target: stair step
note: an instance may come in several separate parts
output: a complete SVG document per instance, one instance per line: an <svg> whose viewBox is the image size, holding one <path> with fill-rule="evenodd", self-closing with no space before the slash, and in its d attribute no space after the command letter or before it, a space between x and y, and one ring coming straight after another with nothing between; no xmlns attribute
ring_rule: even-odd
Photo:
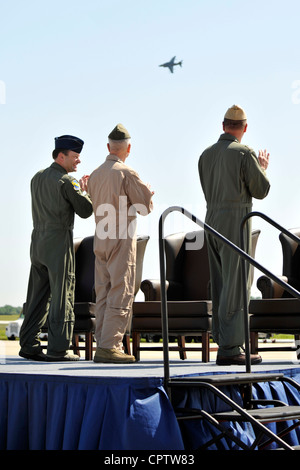
<svg viewBox="0 0 300 470"><path fill-rule="evenodd" d="M284 373L245 373L237 374L234 373L230 374L225 374L203 375L199 376L179 377L172 377L169 381L168 386L191 385L197 385L197 383L208 383L217 386L223 385L246 384L261 382L277 381L284 377Z"/></svg>
<svg viewBox="0 0 300 470"><path fill-rule="evenodd" d="M243 410L258 421L262 423L274 422L298 419L300 418L300 406L280 406L276 407L272 407L246 410ZM245 417L238 412L234 410L232 411L216 413L212 413L212 416L216 419L220 421L245 421Z"/></svg>

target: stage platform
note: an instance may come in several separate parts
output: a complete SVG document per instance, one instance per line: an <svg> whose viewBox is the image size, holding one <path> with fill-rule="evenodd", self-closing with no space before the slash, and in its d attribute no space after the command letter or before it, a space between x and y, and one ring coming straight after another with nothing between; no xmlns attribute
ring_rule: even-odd
<svg viewBox="0 0 300 470"><path fill-rule="evenodd" d="M203 422L185 428L184 433L178 424L172 407L163 386L164 370L161 352L141 352L141 361L134 364L118 365L95 364L91 361L40 363L23 359L11 350L12 344L1 345L0 350L0 450L113 450L117 451L142 450L194 451L210 433ZM244 367L222 367L215 365L214 356L208 364L199 361L200 353L191 352L185 361L180 360L175 352L171 354L170 367L171 376L182 376L244 372ZM270 353L265 353L266 358L262 364L252 367L252 372L282 372L300 383L300 364L295 359L295 353L278 353L276 357ZM289 387L278 384L271 385L263 383L255 385L254 393L267 398L284 398L291 404L300 404L300 398ZM207 402L207 407L211 409L212 403L208 396L194 397L189 391L185 391L184 403L200 400L202 405ZM251 439L252 432L249 426L238 425L237 433L245 434L246 439ZM291 438L293 445L300 444L300 434L295 429ZM225 393L239 401L238 391L230 388ZM219 443L219 450L231 450L231 443ZM3 347L8 349L3 352Z"/></svg>

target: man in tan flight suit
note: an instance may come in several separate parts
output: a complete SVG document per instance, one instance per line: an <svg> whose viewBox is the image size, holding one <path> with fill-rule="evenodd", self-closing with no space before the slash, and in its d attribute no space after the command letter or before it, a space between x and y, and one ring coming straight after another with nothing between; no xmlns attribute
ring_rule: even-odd
<svg viewBox="0 0 300 470"><path fill-rule="evenodd" d="M83 218L88 218L92 213L92 205L90 197L85 193L88 176L82 178L78 181L67 173L77 171L77 166L80 162L80 155L84 142L79 138L68 135L55 138L55 148L52 154L54 161L50 167L40 171L32 178L31 185L33 229L30 250L31 266L26 303L24 312L25 316L20 333L20 356L30 360L43 361L68 361L79 360L78 356L68 351L72 340L74 321L74 311L75 273L73 239L74 213ZM47 319L48 325L48 340L47 355L42 352L39 337L40 331Z"/></svg>
<svg viewBox="0 0 300 470"><path fill-rule="evenodd" d="M205 150L199 160L199 174L202 187L207 203L206 223L238 246L240 246L240 224L243 217L252 210L252 197L259 199L266 197L269 191L270 185L265 172L268 166L269 156L266 151L259 151L258 158L252 149L240 143L247 128L247 118L243 109L235 105L227 110L223 123L224 132L216 143ZM207 234L208 251L211 277L213 312L213 337L218 346L217 365L245 364L245 355L243 351L244 340L243 305L243 291L241 269L241 260L236 253L219 240ZM245 250L250 254L251 236L251 223L249 222L245 232ZM261 363L261 357L257 355L251 355L251 364ZM250 287L248 281L248 294L250 297Z"/></svg>
<svg viewBox="0 0 300 470"><path fill-rule="evenodd" d="M136 172L125 164L131 148L129 132L119 123L108 136L109 141L108 146L109 153L105 162L91 174L88 183L88 191L92 199L96 225L96 230L94 242L95 261L96 321L95 335L97 343L97 348L94 358L94 362L129 363L135 361L135 357L122 352L122 342L130 317L132 304L134 296L136 255L136 213L143 215L149 214L152 209L152 199L153 193L148 186L142 182Z"/></svg>

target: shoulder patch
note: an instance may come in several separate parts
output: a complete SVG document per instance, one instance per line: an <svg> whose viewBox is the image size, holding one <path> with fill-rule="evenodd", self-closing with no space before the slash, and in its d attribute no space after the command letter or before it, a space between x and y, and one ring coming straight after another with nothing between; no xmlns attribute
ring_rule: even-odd
<svg viewBox="0 0 300 470"><path fill-rule="evenodd" d="M77 191L81 190L80 189L80 186L77 180L75 179L74 178L71 182L73 186L73 188Z"/></svg>

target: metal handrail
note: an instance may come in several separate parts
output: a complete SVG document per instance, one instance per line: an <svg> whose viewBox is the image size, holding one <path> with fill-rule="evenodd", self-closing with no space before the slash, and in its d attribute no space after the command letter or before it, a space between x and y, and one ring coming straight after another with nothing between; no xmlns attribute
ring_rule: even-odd
<svg viewBox="0 0 300 470"><path fill-rule="evenodd" d="M164 378L165 386L167 389L170 378L169 352L168 343L168 320L167 301L166 286L164 228L164 223L167 216L174 211L180 212L202 228L211 235L220 240L236 252L244 261L248 261L252 265L274 280L295 297L300 298L300 293L291 286L280 279L260 264L243 250L237 246L207 224L202 221L185 209L179 206L172 206L165 210L161 215L159 222L159 248L160 270L161 298L161 310L162 326L163 346L164 368ZM244 288L243 292L244 298L245 339L246 372L251 372L251 367L249 340L248 302L247 293L247 287L244 281ZM244 280L246 279L246 268L245 263L242 263ZM274 222L278 228L282 229L279 225ZM282 231L290 233L284 229ZM247 221L243 219L244 224Z"/></svg>

